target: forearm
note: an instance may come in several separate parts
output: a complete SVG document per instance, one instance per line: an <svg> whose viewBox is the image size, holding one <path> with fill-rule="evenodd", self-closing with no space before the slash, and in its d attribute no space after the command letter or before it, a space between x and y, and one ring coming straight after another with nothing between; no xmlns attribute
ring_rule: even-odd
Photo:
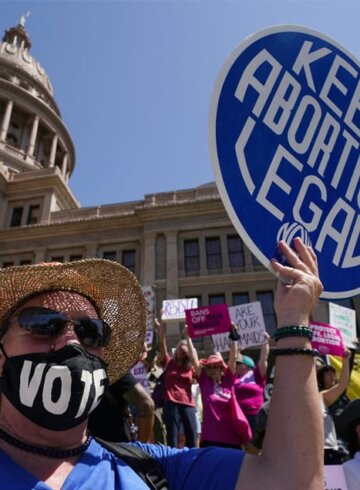
<svg viewBox="0 0 360 490"><path fill-rule="evenodd" d="M322 475L319 470L323 463L323 423L315 372L314 362L311 356L294 355L290 356L279 356L276 361L276 373L270 411L263 446L262 454L255 460L251 457L247 457L240 475L238 490L248 485L256 471L256 481L250 486L254 490L261 490L268 487L270 481L275 484L271 487L280 490L288 490L290 481L292 490L319 490L323 484ZM290 338L279 341L278 346L282 348L292 347L311 348L311 344L303 339Z"/></svg>
<svg viewBox="0 0 360 490"><path fill-rule="evenodd" d="M229 368L232 373L235 374L236 370L236 366L237 346L237 342L235 341L231 341L230 349L230 353L228 365Z"/></svg>
<svg viewBox="0 0 360 490"><path fill-rule="evenodd" d="M145 416L141 416L138 414L136 418L136 423L138 427L138 440L142 442L147 443L151 441L153 428L154 419L154 415L153 413Z"/></svg>

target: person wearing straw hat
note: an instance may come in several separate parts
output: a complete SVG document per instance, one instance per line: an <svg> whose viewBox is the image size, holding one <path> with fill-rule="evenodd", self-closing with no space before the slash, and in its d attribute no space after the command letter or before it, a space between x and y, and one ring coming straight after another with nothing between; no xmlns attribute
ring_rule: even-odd
<svg viewBox="0 0 360 490"><path fill-rule="evenodd" d="M134 275L120 264L102 259L90 259L70 263L13 267L0 270L0 372L1 392L0 415L0 487L9 490L27 490L144 489L149 487L124 460L92 438L87 431L87 417L100 401L108 382L119 378L130 368L142 351L145 333L146 306L140 286ZM322 428L311 346L308 338L298 335L285 325L306 324L322 289L318 274L315 254L299 240L295 239L296 254L282 241L278 248L292 266L273 262L274 271L291 281L291 285L278 282L275 304L281 338L278 342L277 373L262 456L245 455L239 450L219 448L181 449L137 443L132 447L142 448L158 462L168 482L168 489L243 489L262 490L266 488L301 490L318 490L322 485Z"/></svg>

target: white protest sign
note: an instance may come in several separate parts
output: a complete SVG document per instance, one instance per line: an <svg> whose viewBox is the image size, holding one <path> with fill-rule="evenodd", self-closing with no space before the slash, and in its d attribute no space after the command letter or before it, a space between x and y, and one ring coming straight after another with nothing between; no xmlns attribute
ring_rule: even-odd
<svg viewBox="0 0 360 490"><path fill-rule="evenodd" d="M153 288L150 286L142 286L142 290L146 303L146 309L147 313L146 318L146 329L148 330L152 330L154 325L155 307L155 294Z"/></svg>
<svg viewBox="0 0 360 490"><path fill-rule="evenodd" d="M154 332L153 330L147 330L145 336L145 341L143 341L147 344L152 344L153 340Z"/></svg>
<svg viewBox="0 0 360 490"><path fill-rule="evenodd" d="M164 300L162 304L162 315L161 319L164 321L170 321L185 320L185 310L189 309L198 308L198 298L186 298L184 299L180 299Z"/></svg>
<svg viewBox="0 0 360 490"><path fill-rule="evenodd" d="M230 343L229 334L230 333L227 332L223 333L215 334L211 335L211 336L213 344L213 351L216 352L228 352L230 349Z"/></svg>
<svg viewBox="0 0 360 490"><path fill-rule="evenodd" d="M239 344L240 349L244 349L253 346L262 345L266 342L265 331L265 324L262 311L261 304L259 301L254 302L230 307L229 310L231 320L237 327L240 335Z"/></svg>
<svg viewBox="0 0 360 490"><path fill-rule="evenodd" d="M341 306L337 304L329 302L329 323L339 329L341 333L344 345L347 347L354 348L354 344L353 341L357 338L356 331L356 314L355 310Z"/></svg>
<svg viewBox="0 0 360 490"><path fill-rule="evenodd" d="M345 479L343 467L340 465L329 465L324 467L325 478L324 485L324 490L348 490Z"/></svg>

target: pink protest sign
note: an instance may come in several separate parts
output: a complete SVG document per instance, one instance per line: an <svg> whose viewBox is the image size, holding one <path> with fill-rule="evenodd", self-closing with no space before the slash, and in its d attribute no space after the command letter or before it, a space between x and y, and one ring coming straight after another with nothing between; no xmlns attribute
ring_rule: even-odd
<svg viewBox="0 0 360 490"><path fill-rule="evenodd" d="M185 310L186 320L188 327L190 337L198 337L220 333L225 332L230 332L230 328L231 322L227 305L225 304L219 304L221 305L216 305L199 308Z"/></svg>
<svg viewBox="0 0 360 490"><path fill-rule="evenodd" d="M343 341L340 330L337 328L327 324L318 322L311 323L311 327L313 331L313 337L312 344L313 348L317 349L322 355L333 355L342 357L344 349Z"/></svg>

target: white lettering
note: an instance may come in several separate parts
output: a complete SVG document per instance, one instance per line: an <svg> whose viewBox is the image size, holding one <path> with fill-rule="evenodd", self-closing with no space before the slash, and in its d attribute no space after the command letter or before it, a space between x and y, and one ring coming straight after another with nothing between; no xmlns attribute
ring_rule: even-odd
<svg viewBox="0 0 360 490"><path fill-rule="evenodd" d="M340 131L340 125L334 118L330 113L326 113L321 127L309 157L308 163L312 168L318 158L321 150L324 153L319 165L318 172L323 177L328 162Z"/></svg>
<svg viewBox="0 0 360 490"><path fill-rule="evenodd" d="M90 408L90 413L94 410L99 403L103 394L105 389L103 383L102 385L102 381L106 379L107 377L106 371L103 369L99 369L94 371L93 375L95 390L95 397L91 407Z"/></svg>
<svg viewBox="0 0 360 490"><path fill-rule="evenodd" d="M267 198L270 188L273 184L278 186L283 192L289 195L291 191L292 187L286 182L276 173L283 159L295 167L300 173L303 167L303 165L290 153L286 150L283 146L279 145L274 156L255 201L258 202L279 220L281 221L285 214L271 202Z"/></svg>
<svg viewBox="0 0 360 490"><path fill-rule="evenodd" d="M333 87L335 87L344 95L346 95L348 91L347 87L337 78L338 71L340 67L344 69L352 76L356 79L357 72L346 60L337 55L336 55L320 93L320 97L335 113L338 117L342 116L343 112L331 99L329 94Z"/></svg>
<svg viewBox="0 0 360 490"><path fill-rule="evenodd" d="M254 115L259 117L274 85L280 73L282 66L268 51L264 49L255 56L247 66L243 73L235 92L235 96L239 101L243 102L247 91L249 87L252 87L259 95L252 111ZM255 76L256 71L264 64L270 65L271 68L268 77L263 85Z"/></svg>
<svg viewBox="0 0 360 490"><path fill-rule="evenodd" d="M318 177L309 175L305 178L299 192L294 205L294 209L293 213L295 220L304 226L307 230L309 232L316 230L319 224L322 214L322 210L312 202L308 205L308 209L312 210L312 221L305 221L300 214L301 208L304 202L306 194L310 186L315 186L319 189L320 193L320 198L326 202L327 193L326 192L326 188L322 181Z"/></svg>
<svg viewBox="0 0 360 490"><path fill-rule="evenodd" d="M333 239L337 245L334 257L332 261L334 265L338 266L348 237L355 212L343 199L339 198L331 210L326 217L315 247L320 253L324 245L326 238L329 237ZM341 229L337 230L333 225L337 219L338 224L340 214L345 214L345 218Z"/></svg>
<svg viewBox="0 0 360 490"><path fill-rule="evenodd" d="M19 395L21 403L26 406L31 407L33 406L34 400L38 392L43 374L46 364L44 363L40 363L36 365L34 373L31 379L29 379L32 366L33 363L30 361L24 361L20 376L20 391Z"/></svg>
<svg viewBox="0 0 360 490"><path fill-rule="evenodd" d="M303 68L305 74L308 86L315 92L316 91L311 72L310 64L326 56L332 52L328 49L324 48L314 51L310 53L313 43L309 41L305 41L293 66L293 70L298 76Z"/></svg>
<svg viewBox="0 0 360 490"><path fill-rule="evenodd" d="M306 95L302 99L291 124L288 131L288 141L293 150L300 154L304 154L308 149L310 145L321 118L322 112L319 104L313 97ZM301 142L297 138L297 132L309 107L314 111Z"/></svg>
<svg viewBox="0 0 360 490"><path fill-rule="evenodd" d="M278 135L282 134L289 119L291 112L300 93L301 89L299 82L286 71L277 89L263 120L266 125L276 134Z"/></svg>
<svg viewBox="0 0 360 490"><path fill-rule="evenodd" d="M55 415L63 414L67 409L69 405L71 394L71 387L72 383L70 369L66 366L52 366L46 374L44 382L43 396L42 397L44 408L49 412ZM53 385L56 379L59 379L61 384L60 393L58 400L54 402L52 398Z"/></svg>
<svg viewBox="0 0 360 490"><path fill-rule="evenodd" d="M244 150L247 143L254 127L255 127L256 122L249 116L240 134L235 146L238 164L243 178L249 193L252 195L255 189L255 184L252 179L250 173L248 169Z"/></svg>

